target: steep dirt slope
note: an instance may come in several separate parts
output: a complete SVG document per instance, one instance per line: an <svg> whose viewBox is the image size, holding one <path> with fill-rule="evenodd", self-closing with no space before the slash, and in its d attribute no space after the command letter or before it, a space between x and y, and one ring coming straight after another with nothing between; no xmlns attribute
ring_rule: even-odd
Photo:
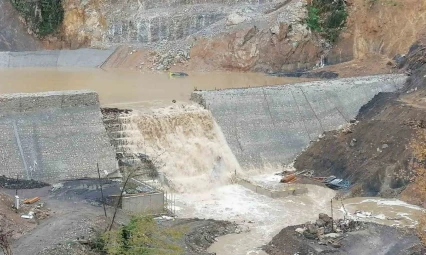
<svg viewBox="0 0 426 255"><path fill-rule="evenodd" d="M20 22L19 16L16 11L11 4L9 0L0 0L0 51L13 51L32 50L41 49L41 43L37 39L30 35L28 33L21 21Z"/></svg>
<svg viewBox="0 0 426 255"><path fill-rule="evenodd" d="M382 69L386 69L386 63L396 55L406 53L411 44L416 41L422 28L426 26L426 2L422 0L353 0L347 1L349 15L347 27L336 44L330 49L325 42L306 29L304 22L306 14L305 7L307 0L289 0L257 10L249 9L243 7L235 9L242 21L236 25L229 25L229 21L232 15L225 17L193 34L191 41L186 42L185 47L181 47L182 42L176 43L171 47L162 47L163 43L155 44L148 47L154 53L146 53L136 56L129 54L120 56L119 61L114 63L116 67L121 67L120 63L136 68L147 69L198 70L203 71L210 70L259 71L298 70L313 67L318 64L322 55L327 64L336 64L353 60L364 61L374 63ZM357 70L346 72L345 76L356 75L360 72ZM146 49L146 46L133 44L137 50ZM385 60L376 62L378 57ZM177 53L181 49L185 54ZM105 14L107 21L110 14ZM145 10L149 13L153 10Z"/></svg>
<svg viewBox="0 0 426 255"><path fill-rule="evenodd" d="M362 58L369 53L376 53L385 55L392 58L397 54L405 54L413 43L419 39L419 32L426 27L426 1L422 0L352 0L351 3L352 8L349 29L353 35L354 39L354 54L356 58Z"/></svg>
<svg viewBox="0 0 426 255"><path fill-rule="evenodd" d="M355 184L352 190L355 195L360 195L394 197L398 195L415 180L415 169L417 165L410 146L410 141L417 130L425 128L426 114L426 107L424 107L424 101L426 97L426 84L425 80L426 68L426 45L422 41L412 46L405 62L405 69L413 73L402 92L380 94L361 109L357 118L359 123L351 127L350 131L336 131L328 133L318 142L313 143L310 147L297 158L295 165L296 169L314 169L317 175L322 176L331 174L351 180ZM408 199L412 196L406 194L403 198L419 204L425 202L421 200L415 201Z"/></svg>

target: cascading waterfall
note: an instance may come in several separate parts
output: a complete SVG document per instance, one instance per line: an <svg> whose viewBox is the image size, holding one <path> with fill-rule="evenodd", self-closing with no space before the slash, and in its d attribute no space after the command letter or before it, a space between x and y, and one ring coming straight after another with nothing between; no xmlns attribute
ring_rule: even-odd
<svg viewBox="0 0 426 255"><path fill-rule="evenodd" d="M196 192L231 183L234 175L240 171L240 167L225 139L220 128L214 120L210 112L197 105L175 105L167 108L157 109L150 113L144 113L135 111L130 115L121 121L122 130L116 150L136 155L144 154L149 156L155 163L160 173L164 174L173 184L173 189L178 192Z"/></svg>

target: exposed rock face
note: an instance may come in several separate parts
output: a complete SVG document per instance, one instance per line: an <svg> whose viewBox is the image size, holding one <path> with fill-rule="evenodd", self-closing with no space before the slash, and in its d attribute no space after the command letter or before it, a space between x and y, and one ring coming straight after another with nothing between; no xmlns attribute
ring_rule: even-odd
<svg viewBox="0 0 426 255"><path fill-rule="evenodd" d="M0 0L0 51L12 51L31 50L35 50L41 48L41 43L37 39L30 35L28 33L23 24L20 20L18 14L14 8L11 4L9 0Z"/></svg>
<svg viewBox="0 0 426 255"><path fill-rule="evenodd" d="M82 0L64 0L63 4L65 13L64 14L64 19L62 27L62 32L63 40L69 43L69 48L74 49L88 45L92 41L100 40L106 29L106 21L101 9L102 1L98 0L80 1Z"/></svg>
<svg viewBox="0 0 426 255"><path fill-rule="evenodd" d="M113 58L115 63L133 63L133 68L148 60L152 64L142 67L160 70L167 69L192 70L270 71L293 70L300 70L313 67L320 61L323 46L312 35L303 23L305 15L304 0L297 0L281 2L272 1L251 1L245 4L237 4L238 1L211 1L203 2L193 1L182 3L178 1L167 2L163 7L154 13L151 5L144 1L138 7L134 4L124 5L121 0L110 4L116 7L123 6L113 10L112 6L103 8L107 22L107 31L99 42L92 41L92 45L110 45L128 43L140 49L151 49L156 56L150 60L141 58L147 54L137 58L133 53L125 55L117 54Z"/></svg>
<svg viewBox="0 0 426 255"><path fill-rule="evenodd" d="M187 68L190 69L197 69L251 71L295 70L313 67L320 60L321 48L315 45L310 40L306 40L298 42L292 42L286 39L290 30L287 24L281 23L278 28L274 28L274 34L269 29L261 30L255 26L229 34L223 35L213 39L201 39L195 43L191 50L191 61Z"/></svg>

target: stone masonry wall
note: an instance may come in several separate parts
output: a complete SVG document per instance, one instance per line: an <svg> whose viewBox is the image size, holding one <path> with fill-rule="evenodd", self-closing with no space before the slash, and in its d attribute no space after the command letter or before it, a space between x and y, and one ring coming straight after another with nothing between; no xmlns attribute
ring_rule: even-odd
<svg viewBox="0 0 426 255"><path fill-rule="evenodd" d="M389 92L401 89L407 77L400 75L382 75L380 76L360 77L322 81L309 82L289 85L242 89L230 89L215 91L198 91L193 93L192 100L201 104L212 112L215 119L221 128L229 145L241 166L246 167L254 166L259 167L269 163L274 165L287 164L291 163L297 155L313 141L326 131L334 130L355 118L360 108L380 92Z"/></svg>
<svg viewBox="0 0 426 255"><path fill-rule="evenodd" d="M23 94L12 94L0 95L0 144L0 174L10 177L20 176L19 178L40 180L52 183L64 179L71 179L97 176L96 163L99 163L102 176L117 169L114 150L110 143L101 119L98 96L94 91L64 91L62 92L54 92Z"/></svg>

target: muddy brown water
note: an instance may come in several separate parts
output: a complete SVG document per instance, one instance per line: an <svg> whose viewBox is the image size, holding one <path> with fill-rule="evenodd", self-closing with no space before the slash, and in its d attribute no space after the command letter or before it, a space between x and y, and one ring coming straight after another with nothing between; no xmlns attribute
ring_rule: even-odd
<svg viewBox="0 0 426 255"><path fill-rule="evenodd" d="M280 85L304 81L308 79L277 77L270 76L260 73L240 73L224 72L202 73L191 73L186 77L170 77L167 72L144 72L116 69L107 70L99 69L74 69L38 68L23 68L21 69L0 69L0 94L24 92L24 93L63 90L91 89L96 91L100 97L100 101L103 106L126 108L160 107L172 104L172 100L185 102L189 100L191 92L196 89L203 90L209 90L231 88L242 88L269 85Z"/></svg>
<svg viewBox="0 0 426 255"><path fill-rule="evenodd" d="M26 69L0 69L0 93L40 92L58 90L90 89L98 92L102 106L138 109L156 108L171 105L173 100L180 102L188 102L193 89L207 90L231 88L240 88L269 85L287 84L305 81L307 79L272 77L263 74L249 73L190 73L186 78L172 78L166 73L147 73L125 70L24 68ZM212 245L209 250L221 255L248 254L265 254L258 248L266 243L284 227L315 220L319 212L330 213L330 200L335 195L334 191L314 186L310 186L308 194L277 199L266 197L252 192L239 185L221 185L201 191L193 192L188 191L176 195L177 213L179 217L195 217L234 221L242 225L243 233L219 237L217 242ZM414 227L422 211L420 208L406 204L398 200L388 200L376 198L354 198L343 201L344 206L338 202L333 205L336 217L343 217L345 211L351 217L367 220L389 225ZM225 150L221 139L204 141L204 138L211 130L193 124L199 129L192 128L192 133L184 134L175 128L170 128L170 133L157 135L169 139L159 144L168 152L163 162L184 161L186 167L190 161L198 158L209 159L201 161L193 161L194 165L201 164L206 166L205 174L211 168L215 169L214 156ZM279 182L278 176L266 174L258 177L266 187ZM156 113L165 119L175 115L176 109L172 106ZM194 114L199 116L199 111L189 108L181 108L194 121ZM205 144L203 148L210 154L200 157L199 150L193 150L200 144ZM195 172L193 179L184 181L188 184L200 182L200 173ZM222 137L219 129L215 131L214 137ZM273 172L273 170L260 169L259 173ZM182 153L191 154L189 158L182 157ZM184 145L185 151L174 146ZM240 172L251 176L245 169ZM173 180L177 182L182 179L178 176ZM187 178L191 173L182 172ZM163 121L163 126L171 125ZM356 214L357 209L364 212ZM159 145L153 142L151 147ZM176 164L172 168L180 168Z"/></svg>
<svg viewBox="0 0 426 255"><path fill-rule="evenodd" d="M267 255L259 248L268 242L283 228L293 225L303 224L309 221L315 221L320 213L331 214L330 200L337 194L333 190L313 185L305 185L309 188L307 194L276 199L257 194L239 185L229 185L196 194L177 194L177 214L182 217L203 217L238 222L242 228L242 233L218 237L216 242L209 248L209 252L214 252L219 255ZM415 227L420 216L424 212L422 208L394 199L371 198L360 197L342 200L333 200L333 218L349 218L357 220L374 222L386 225L400 227ZM267 174L265 175L255 176L251 179L263 180L265 188L279 181L279 176Z"/></svg>

